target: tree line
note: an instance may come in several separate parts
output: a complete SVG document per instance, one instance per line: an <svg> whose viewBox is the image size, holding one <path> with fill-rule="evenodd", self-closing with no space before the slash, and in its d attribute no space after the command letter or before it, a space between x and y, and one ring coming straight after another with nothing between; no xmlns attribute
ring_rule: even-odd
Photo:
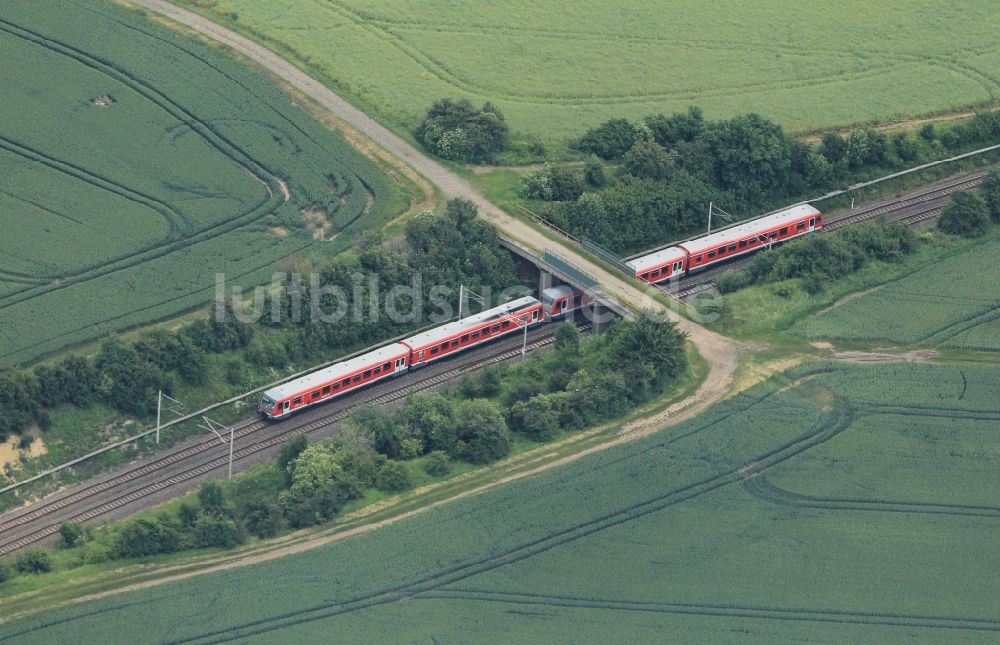
<svg viewBox="0 0 1000 645"><path fill-rule="evenodd" d="M885 224L874 222L863 222L828 234L812 235L784 243L769 251L758 253L744 271L728 271L715 282L721 293L728 293L753 284L771 283L794 278L802 279L803 288L809 293L819 293L831 281L857 271L871 261L899 262L917 248L917 237L907 225L897 222Z"/></svg>
<svg viewBox="0 0 1000 645"><path fill-rule="evenodd" d="M968 146L993 143L1000 139L1000 112L980 112L967 121L939 130L929 123L916 134L907 131L889 135L871 128L856 129L846 136L833 132L825 133L817 144L810 144L786 134L781 126L753 113L717 121L707 121L697 107L684 113L651 115L638 122L614 118L588 131L572 144L581 151L618 165L618 173L610 178L593 171L594 161L582 172L562 167L545 168L523 180L522 195L535 199L552 200L541 214L558 226L580 236L590 237L621 253L642 250L654 242L687 237L703 230L709 200L733 214L758 212L763 207L815 191L824 191L841 182L908 167Z"/></svg>
<svg viewBox="0 0 1000 645"><path fill-rule="evenodd" d="M94 357L68 356L55 363L39 366L33 370L7 371L0 374L0 437L18 433L35 423L43 430L50 424L47 410L66 404L83 409L99 402L121 413L137 416L147 416L155 412L158 390L171 394L179 381L191 384L203 384L207 377L208 355L248 346L253 337L253 327L237 321L230 311L228 316L195 321L176 332L157 330L143 334L136 343L128 344L117 338L106 340Z"/></svg>

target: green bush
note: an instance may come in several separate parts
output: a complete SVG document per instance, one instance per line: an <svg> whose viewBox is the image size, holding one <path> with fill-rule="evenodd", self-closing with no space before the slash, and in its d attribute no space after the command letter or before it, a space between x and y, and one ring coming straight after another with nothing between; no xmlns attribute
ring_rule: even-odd
<svg viewBox="0 0 1000 645"><path fill-rule="evenodd" d="M243 542L243 537L235 521L228 517L214 513L200 513L194 524L192 532L194 547L217 547L228 548Z"/></svg>
<svg viewBox="0 0 1000 645"><path fill-rule="evenodd" d="M111 547L99 541L90 541L84 547L81 559L84 564L97 564L111 559L112 553Z"/></svg>
<svg viewBox="0 0 1000 645"><path fill-rule="evenodd" d="M540 170L522 177L519 192L524 198L551 201L560 201L575 200L583 193L584 187L583 182L575 172L567 168L547 164Z"/></svg>
<svg viewBox="0 0 1000 645"><path fill-rule="evenodd" d="M426 473L434 477L442 477L448 474L451 469L451 461L447 453L440 451L435 451L428 454L424 469Z"/></svg>
<svg viewBox="0 0 1000 645"><path fill-rule="evenodd" d="M938 221L938 228L944 232L965 237L977 237L983 235L989 227L990 215L986 202L976 193L965 191L960 191L952 194L951 198L942 211Z"/></svg>
<svg viewBox="0 0 1000 645"><path fill-rule="evenodd" d="M508 128L500 111L489 102L477 110L468 99L458 99L445 98L433 103L415 133L416 137L430 152L446 159L474 163L491 163L497 154L508 147Z"/></svg>
<svg viewBox="0 0 1000 645"><path fill-rule="evenodd" d="M990 215L995 222L1000 223L1000 171L996 170L991 170L984 178L981 187L983 198L989 211Z"/></svg>
<svg viewBox="0 0 1000 645"><path fill-rule="evenodd" d="M132 558L174 552L181 546L181 540L178 531L172 527L166 525L160 521L142 518L126 523L120 530L114 542L111 555L115 558Z"/></svg>
<svg viewBox="0 0 1000 645"><path fill-rule="evenodd" d="M37 574L49 572L53 569L53 564L51 556L46 550L40 549L30 549L19 554L14 561L14 566L19 573L26 574Z"/></svg>
<svg viewBox="0 0 1000 645"><path fill-rule="evenodd" d="M404 463L397 461L389 460L380 468L376 476L375 484L378 489L387 492L400 492L409 489L412 485L409 473Z"/></svg>
<svg viewBox="0 0 1000 645"><path fill-rule="evenodd" d="M89 539L89 529L80 523L69 521L61 523L59 530L60 539L59 546L65 548L70 548L82 545Z"/></svg>
<svg viewBox="0 0 1000 645"><path fill-rule="evenodd" d="M455 446L455 456L475 464L489 463L507 455L509 451L509 438L508 431L503 415L498 405L486 399L475 399L460 402L455 406L454 419L454 427L458 441Z"/></svg>
<svg viewBox="0 0 1000 645"><path fill-rule="evenodd" d="M521 433L536 441L549 441L558 433L560 426L559 410L554 407L551 395L538 395L527 400L518 402L511 406L508 415L508 423L512 431Z"/></svg>
<svg viewBox="0 0 1000 645"><path fill-rule="evenodd" d="M602 164L596 157L592 157L585 167L584 174L584 179L587 185L593 188L603 188L607 183L607 178Z"/></svg>
<svg viewBox="0 0 1000 645"><path fill-rule="evenodd" d="M647 126L634 123L625 119L611 119L594 128L589 130L578 140L573 144L575 148L585 152L591 153L603 159L608 160L620 158L627 152L639 141L652 138L652 133Z"/></svg>
<svg viewBox="0 0 1000 645"><path fill-rule="evenodd" d="M248 504L241 508L240 515L246 529L250 534L262 538L272 537L280 533L284 526L284 516L280 507L277 503L260 500Z"/></svg>

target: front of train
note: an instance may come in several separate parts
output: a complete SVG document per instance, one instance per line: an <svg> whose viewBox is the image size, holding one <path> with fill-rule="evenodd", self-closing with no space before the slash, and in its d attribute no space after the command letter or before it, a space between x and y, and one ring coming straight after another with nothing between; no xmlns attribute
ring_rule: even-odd
<svg viewBox="0 0 1000 645"><path fill-rule="evenodd" d="M277 402L265 393L261 399L257 410L258 414L268 419L274 419L277 413Z"/></svg>

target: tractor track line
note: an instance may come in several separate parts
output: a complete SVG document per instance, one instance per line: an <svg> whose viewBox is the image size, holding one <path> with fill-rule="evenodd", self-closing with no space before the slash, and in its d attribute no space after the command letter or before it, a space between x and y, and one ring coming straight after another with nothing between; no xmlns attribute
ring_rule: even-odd
<svg viewBox="0 0 1000 645"><path fill-rule="evenodd" d="M695 498L773 467L827 441L847 428L854 418L850 407L838 413L827 414L814 428L748 460L745 465L733 468L696 482L690 483L645 500L560 530L507 550L475 560L450 566L406 584L399 585L343 601L331 601L187 638L171 642L177 644L204 640L211 643L227 642L334 616L373 606L395 602L527 559L551 549Z"/></svg>

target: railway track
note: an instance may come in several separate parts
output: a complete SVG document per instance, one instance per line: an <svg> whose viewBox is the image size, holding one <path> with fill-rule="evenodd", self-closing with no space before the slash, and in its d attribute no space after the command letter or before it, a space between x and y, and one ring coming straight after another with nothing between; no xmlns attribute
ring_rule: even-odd
<svg viewBox="0 0 1000 645"><path fill-rule="evenodd" d="M215 471L225 469L228 463L228 444L211 435L174 449L162 456L56 494L33 505L16 510L0 517L0 556L53 536L64 521L88 522L112 514L144 499L193 483ZM328 403L279 423L251 420L234 428L233 464L247 463L262 452L280 445L293 433L313 433L345 419L353 408L362 404L392 405L415 393L432 389L476 369L513 359L521 354L521 335L515 334L516 338L507 338L476 350L375 385L345 398L340 405ZM529 333L528 350L534 350L554 343L554 325L545 325ZM588 331L590 323L580 325L581 331Z"/></svg>
<svg viewBox="0 0 1000 645"><path fill-rule="evenodd" d="M902 222L912 227L933 219L939 215L953 192L978 187L986 173L976 173L938 184L934 186L893 199L879 202L854 210L834 219L828 219L821 231L832 232L850 225L882 217L887 222ZM725 272L743 270L751 263L752 256L729 262L721 266L698 273L676 282L656 285L658 289L672 298L684 301L714 288L716 279Z"/></svg>

